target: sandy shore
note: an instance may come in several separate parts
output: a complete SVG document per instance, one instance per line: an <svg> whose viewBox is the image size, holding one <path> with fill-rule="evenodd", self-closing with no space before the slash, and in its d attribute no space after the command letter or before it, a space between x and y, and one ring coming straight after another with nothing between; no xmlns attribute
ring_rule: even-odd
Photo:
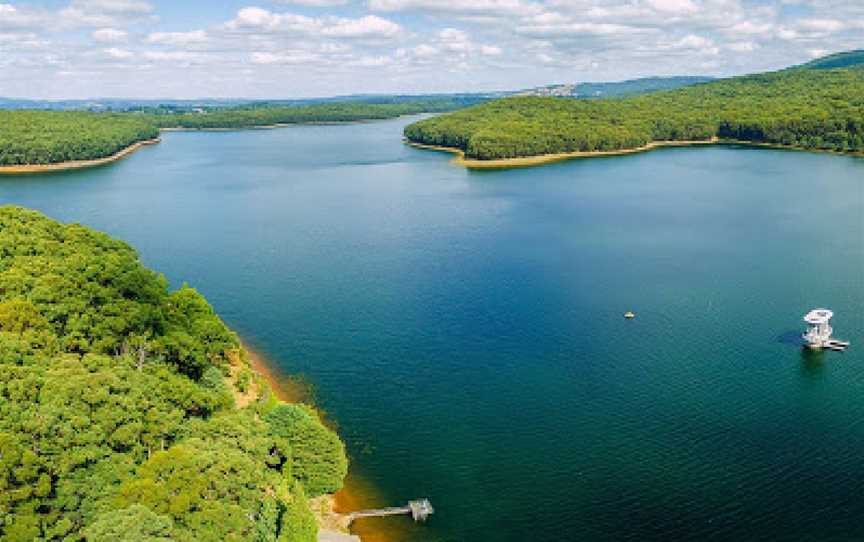
<svg viewBox="0 0 864 542"><path fill-rule="evenodd" d="M70 161L53 164L0 166L0 174L13 174L38 173L69 170L92 167L107 164L121 159L145 146L157 144L162 140L159 138L150 140L146 140L135 143L112 155L104 158L90 160Z"/></svg>
<svg viewBox="0 0 864 542"><path fill-rule="evenodd" d="M502 169L535 166L573 159L582 158L603 157L625 155L645 152L655 149L667 147L681 147L711 145L738 145L794 151L827 153L848 156L864 156L864 153L853 153L798 147L776 144L714 138L707 140L667 141L656 141L640 147L607 151L580 151L504 159L482 160L467 158L461 149L450 147L421 144L405 139L405 143L416 148L447 152L455 155L453 163L471 169Z"/></svg>
<svg viewBox="0 0 864 542"><path fill-rule="evenodd" d="M327 495L314 499L310 502L319 524L319 541L336 542L392 542L397 539L390 533L365 520L355 524L352 529L356 534L349 532L345 523L344 513L383 505L374 486L352 472L346 479L344 488L334 495ZM292 378L281 372L275 364L259 351L243 342L242 347L251 368L265 380L276 397L284 402L293 403L302 402L309 404L313 402L313 395L309 386L300 380ZM334 425L321 413L326 425Z"/></svg>
<svg viewBox="0 0 864 542"><path fill-rule="evenodd" d="M18 174L54 172L78 169L104 165L121 159L145 146L159 143L162 139L156 139L137 142L108 157L91 160L69 161L50 164L28 165L0 166L0 174ZM267 125L227 128L184 128L180 127L168 128L160 128L159 132L230 132L252 130L269 130L301 125L340 125L368 123L394 119L402 116L393 118L344 121L315 122L282 123Z"/></svg>
<svg viewBox="0 0 864 542"><path fill-rule="evenodd" d="M447 152L454 154L453 163L472 169L497 169L523 167L527 167L580 158L615 156L639 153L662 147L679 147L716 144L720 141L716 137L709 140L671 141L655 141L640 147L607 151L578 151L502 159L483 160L467 158L461 149L450 147L420 144L406 139L405 143L416 148Z"/></svg>

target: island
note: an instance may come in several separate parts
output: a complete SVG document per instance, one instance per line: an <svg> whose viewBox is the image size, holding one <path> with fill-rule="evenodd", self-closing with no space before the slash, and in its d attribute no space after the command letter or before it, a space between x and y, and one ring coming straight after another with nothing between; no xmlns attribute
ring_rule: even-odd
<svg viewBox="0 0 864 542"><path fill-rule="evenodd" d="M404 133L407 142L417 146L454 152L458 155L457 162L468 167L507 167L538 164L572 158L639 152L669 145L711 144L732 142L841 153L863 153L864 146L864 52L854 51L779 71L718 80L670 90L623 98L584 100L550 97L509 97L419 121L406 127Z"/></svg>
<svg viewBox="0 0 864 542"><path fill-rule="evenodd" d="M0 532L4 541L61 540L115 541L119 540L234 541L259 540L314 542L319 529L310 501L341 489L348 466L343 443L310 406L279 401L265 378L253 370L238 339L197 291L185 285L171 292L164 277L144 267L131 246L80 225L59 223L33 210L10 206L0 207L0 430Z"/></svg>

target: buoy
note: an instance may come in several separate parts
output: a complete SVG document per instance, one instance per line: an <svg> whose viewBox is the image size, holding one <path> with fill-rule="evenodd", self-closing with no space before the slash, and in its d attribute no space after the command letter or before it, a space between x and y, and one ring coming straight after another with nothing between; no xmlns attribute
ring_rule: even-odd
<svg viewBox="0 0 864 542"><path fill-rule="evenodd" d="M624 313L624 318L628 319L632 319L635 318L636 314L631 311L628 311Z"/></svg>

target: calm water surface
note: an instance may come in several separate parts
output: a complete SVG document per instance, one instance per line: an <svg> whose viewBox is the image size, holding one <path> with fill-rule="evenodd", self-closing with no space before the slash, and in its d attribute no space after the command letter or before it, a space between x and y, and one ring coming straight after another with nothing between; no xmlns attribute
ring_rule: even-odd
<svg viewBox="0 0 864 542"><path fill-rule="evenodd" d="M139 249L146 264L165 273L174 286L186 281L203 291L227 322L291 373L302 373L314 384L318 403L337 421L350 449L355 473L379 487L378 504L396 504L417 496L429 496L438 511L426 526L391 518L403 541L712 540L864 540L864 199L864 159L731 147L669 149L633 156L567 162L540 168L474 173L449 165L447 155L405 148L399 141L406 119L379 123L228 133L177 133L115 165L86 171L0 179L0 201L33 207L63 221L78 221L126 240ZM835 334L854 343L846 354L804 355L797 342L803 313L819 305L835 309ZM639 314L632 322L621 318L626 309Z"/></svg>

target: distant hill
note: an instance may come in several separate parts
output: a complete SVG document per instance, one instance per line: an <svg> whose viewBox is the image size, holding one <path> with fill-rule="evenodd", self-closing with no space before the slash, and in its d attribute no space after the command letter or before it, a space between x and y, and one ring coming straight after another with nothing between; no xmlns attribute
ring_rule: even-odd
<svg viewBox="0 0 864 542"><path fill-rule="evenodd" d="M573 96L581 98L600 98L626 96L630 96L664 90L668 90L713 81L713 77L689 76L672 76L668 77L648 77L616 82L592 83L581 83L574 86Z"/></svg>
<svg viewBox="0 0 864 542"><path fill-rule="evenodd" d="M111 112L193 112L203 110L221 110L233 108L282 107L300 107L325 104L395 105L426 103L449 103L448 110L477 104L490 99L500 98L511 93L505 92L489 93L466 93L407 95L356 95L315 98L289 99L208 99L142 99L102 98L62 100L40 100L0 97L0 109L30 109L47 110Z"/></svg>
<svg viewBox="0 0 864 542"><path fill-rule="evenodd" d="M838 53L819 58L800 66L800 67L810 69L823 69L846 68L860 66L864 66L864 50L855 50L851 51Z"/></svg>
<svg viewBox="0 0 864 542"><path fill-rule="evenodd" d="M560 84L543 86L511 93L516 96L541 96L587 98L599 98L631 96L664 90L669 90L715 80L711 77L689 76L671 76L667 77L647 77L615 82L589 82L574 84Z"/></svg>

